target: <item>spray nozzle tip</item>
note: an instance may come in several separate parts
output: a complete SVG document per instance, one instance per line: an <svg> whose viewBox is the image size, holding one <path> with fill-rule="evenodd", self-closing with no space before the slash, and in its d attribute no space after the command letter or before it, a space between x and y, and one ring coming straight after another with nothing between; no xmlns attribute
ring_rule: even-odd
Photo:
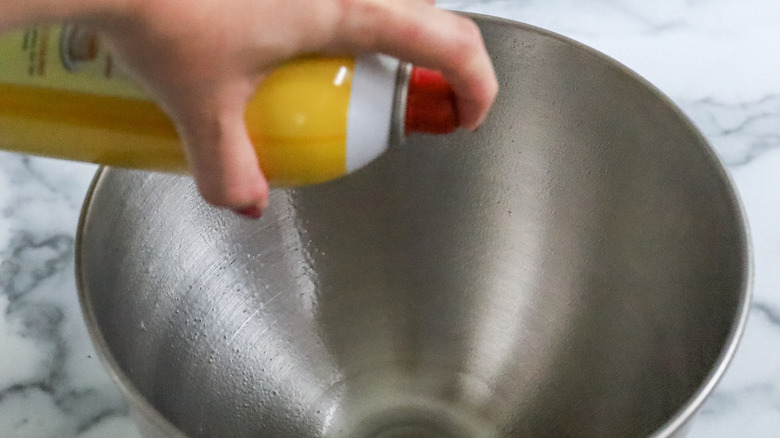
<svg viewBox="0 0 780 438"><path fill-rule="evenodd" d="M451 87L440 72L419 67L413 67L411 71L408 90L405 119L405 134L415 132L437 134L445 134L455 130L460 126L455 94Z"/></svg>

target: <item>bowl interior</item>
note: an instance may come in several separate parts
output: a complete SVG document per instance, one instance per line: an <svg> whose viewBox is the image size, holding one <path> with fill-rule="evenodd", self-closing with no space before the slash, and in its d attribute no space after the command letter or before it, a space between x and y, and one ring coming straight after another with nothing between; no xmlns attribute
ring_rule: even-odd
<svg viewBox="0 0 780 438"><path fill-rule="evenodd" d="M670 103L640 79L599 54L563 38L516 23L477 17L500 77L501 93L489 120L477 133L413 137L361 171L336 182L301 189L273 191L271 206L260 221L247 221L203 204L189 178L110 169L100 171L83 213L78 246L79 279L86 317L99 348L136 408L161 417L190 437L278 437L619 437L648 435L689 413L724 366L742 320L747 298L748 252L742 216L733 189L707 144Z"/></svg>

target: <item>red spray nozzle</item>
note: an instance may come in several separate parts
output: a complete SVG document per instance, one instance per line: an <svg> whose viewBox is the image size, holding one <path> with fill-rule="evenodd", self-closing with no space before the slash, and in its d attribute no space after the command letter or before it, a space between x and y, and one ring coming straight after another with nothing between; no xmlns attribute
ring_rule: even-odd
<svg viewBox="0 0 780 438"><path fill-rule="evenodd" d="M456 103L455 93L440 72L418 67L413 67L410 76L406 106L405 123L405 135L414 132L437 134L445 134L455 130L460 126Z"/></svg>

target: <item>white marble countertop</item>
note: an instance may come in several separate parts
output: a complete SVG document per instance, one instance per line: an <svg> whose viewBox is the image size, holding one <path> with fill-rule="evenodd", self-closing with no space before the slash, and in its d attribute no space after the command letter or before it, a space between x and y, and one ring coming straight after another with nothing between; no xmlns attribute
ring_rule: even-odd
<svg viewBox="0 0 780 438"><path fill-rule="evenodd" d="M780 24L780 9L775 0L662 0L651 2L640 0L466 0L439 2L444 7L501 16L552 30L596 48L638 72L670 97L696 123L726 163L744 203L750 225L755 259L754 301L743 342L727 374L702 409L694 425L691 437L776 437L780 428L780 226ZM78 306L74 274L74 241L80 206L96 167L92 166L2 153L0 157L0 438L139 437L119 393L105 373L91 345Z"/></svg>

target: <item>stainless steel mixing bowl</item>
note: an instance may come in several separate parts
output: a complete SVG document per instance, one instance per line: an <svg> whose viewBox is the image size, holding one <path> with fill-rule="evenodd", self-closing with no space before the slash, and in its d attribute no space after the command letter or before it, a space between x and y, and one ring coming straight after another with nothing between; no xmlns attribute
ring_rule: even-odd
<svg viewBox="0 0 780 438"><path fill-rule="evenodd" d="M130 402L147 436L241 437L609 437L670 436L680 434L727 366L744 324L749 297L750 263L744 219L732 186L709 146L671 103L641 79L600 54L567 39L513 22L477 16L500 77L501 94L488 122L475 134L412 138L364 170L331 184L272 193L271 207L258 223L205 206L188 178L109 169L100 170L84 208L78 244L78 275L84 312L96 346Z"/></svg>

